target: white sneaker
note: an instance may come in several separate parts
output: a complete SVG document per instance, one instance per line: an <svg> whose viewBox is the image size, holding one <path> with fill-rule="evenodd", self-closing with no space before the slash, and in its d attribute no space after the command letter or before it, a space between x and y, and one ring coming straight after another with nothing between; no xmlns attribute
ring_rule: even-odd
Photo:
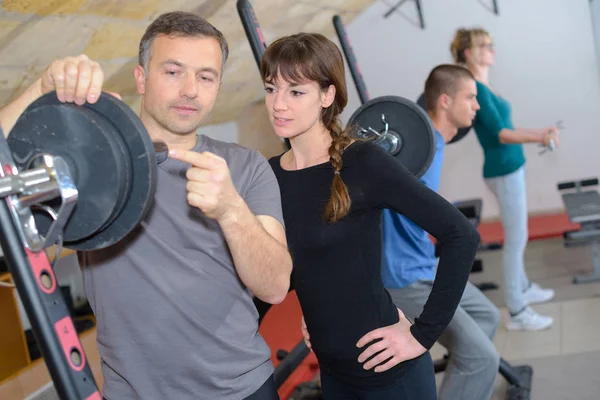
<svg viewBox="0 0 600 400"><path fill-rule="evenodd" d="M542 303L546 302L554 298L555 294L554 289L545 289L540 286L536 283L532 283L528 289L523 293L524 299L527 305Z"/></svg>
<svg viewBox="0 0 600 400"><path fill-rule="evenodd" d="M506 329L510 331L540 331L549 328L553 323L553 318L545 316L539 314L528 306L527 308L515 316L510 317L510 318L506 325Z"/></svg>

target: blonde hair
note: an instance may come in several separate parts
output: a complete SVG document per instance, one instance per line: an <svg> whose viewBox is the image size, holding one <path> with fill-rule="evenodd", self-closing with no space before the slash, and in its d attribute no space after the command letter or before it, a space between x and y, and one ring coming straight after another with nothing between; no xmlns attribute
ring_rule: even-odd
<svg viewBox="0 0 600 400"><path fill-rule="evenodd" d="M477 39L482 37L491 39L491 35L485 30L481 28L465 29L467 28L458 28L450 45L450 50L452 54L454 61L459 64L466 64L465 50L473 48Z"/></svg>

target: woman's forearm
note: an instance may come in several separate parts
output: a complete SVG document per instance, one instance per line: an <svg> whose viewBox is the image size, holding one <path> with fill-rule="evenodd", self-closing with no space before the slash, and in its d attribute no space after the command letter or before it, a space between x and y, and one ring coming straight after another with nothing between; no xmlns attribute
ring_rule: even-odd
<svg viewBox="0 0 600 400"><path fill-rule="evenodd" d="M499 135L499 139L501 143L505 144L522 143L542 143L545 135L545 131L541 129L522 129L524 128L508 129L505 128L500 131Z"/></svg>

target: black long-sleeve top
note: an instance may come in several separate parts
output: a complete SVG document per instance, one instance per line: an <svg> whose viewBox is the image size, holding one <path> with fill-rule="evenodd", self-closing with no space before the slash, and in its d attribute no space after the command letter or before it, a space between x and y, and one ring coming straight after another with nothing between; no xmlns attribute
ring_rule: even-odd
<svg viewBox="0 0 600 400"><path fill-rule="evenodd" d="M339 379L356 387L367 388L385 387L396 381L410 366L410 362L403 363L385 372L366 371L357 358L369 345L359 348L355 345L361 337L372 330L397 323L399 319L398 312L382 282L380 269L382 245L382 209L388 208L402 214L433 235L440 242L440 261L431 294L420 317L414 321L411 331L416 340L429 350L448 325L454 314L465 287L480 238L478 233L461 212L439 195L425 186L398 161L375 144L367 142L354 142L344 151L341 177L348 188L352 204L349 215L337 223L327 224L324 218L324 210L329 198L334 171L329 162L298 170L289 171L282 168L280 162L281 155L269 160L279 182L288 244L294 262L292 284L297 293L311 339L311 345L322 368Z"/></svg>

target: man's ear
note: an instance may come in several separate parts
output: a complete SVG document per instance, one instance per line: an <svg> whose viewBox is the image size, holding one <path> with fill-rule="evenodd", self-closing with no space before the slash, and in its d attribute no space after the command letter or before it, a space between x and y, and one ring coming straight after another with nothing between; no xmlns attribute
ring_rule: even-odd
<svg viewBox="0 0 600 400"><path fill-rule="evenodd" d="M451 99L447 94L441 94L438 99L438 105L443 109L447 109L450 107Z"/></svg>
<svg viewBox="0 0 600 400"><path fill-rule="evenodd" d="M145 87L146 75L145 71L143 67L139 65L137 65L134 70L134 75L138 94L143 95L145 94Z"/></svg>

